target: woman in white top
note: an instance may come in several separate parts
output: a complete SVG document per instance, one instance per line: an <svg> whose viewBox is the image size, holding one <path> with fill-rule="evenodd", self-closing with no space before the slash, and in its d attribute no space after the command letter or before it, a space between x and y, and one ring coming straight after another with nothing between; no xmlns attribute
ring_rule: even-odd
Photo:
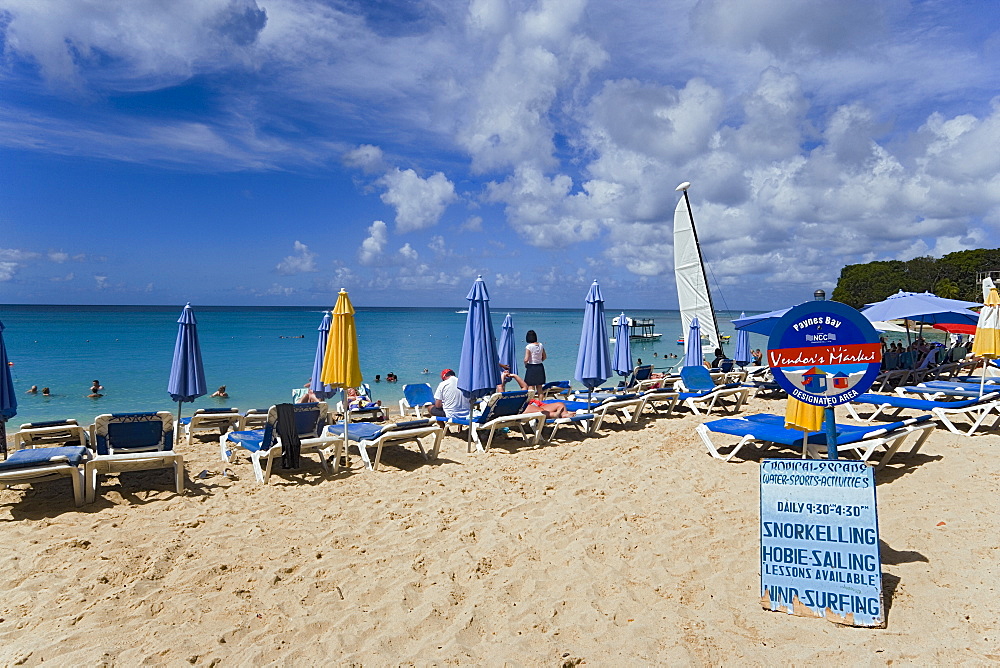
<svg viewBox="0 0 1000 668"><path fill-rule="evenodd" d="M543 345L538 342L536 334L534 330L528 330L526 334L526 340L527 344L524 357L525 371L524 380L525 384L534 389L537 394L541 392L542 388L546 381L543 363L547 356Z"/></svg>

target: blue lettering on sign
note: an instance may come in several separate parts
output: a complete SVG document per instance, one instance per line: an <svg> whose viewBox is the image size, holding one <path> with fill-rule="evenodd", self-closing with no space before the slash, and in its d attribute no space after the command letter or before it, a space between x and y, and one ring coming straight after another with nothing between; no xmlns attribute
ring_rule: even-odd
<svg viewBox="0 0 1000 668"><path fill-rule="evenodd" d="M760 522L761 602L766 609L801 615L826 617L840 623L862 626L883 626L881 567L873 470L861 461L766 460L761 465L760 485L761 518Z"/></svg>

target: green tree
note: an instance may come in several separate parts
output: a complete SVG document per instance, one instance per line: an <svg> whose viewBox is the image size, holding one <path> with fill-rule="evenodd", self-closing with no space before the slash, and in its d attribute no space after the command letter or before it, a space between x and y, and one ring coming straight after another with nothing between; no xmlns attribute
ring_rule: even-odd
<svg viewBox="0 0 1000 668"><path fill-rule="evenodd" d="M934 291L937 296L950 299L958 299L960 294L960 288L958 284L946 277L938 281Z"/></svg>

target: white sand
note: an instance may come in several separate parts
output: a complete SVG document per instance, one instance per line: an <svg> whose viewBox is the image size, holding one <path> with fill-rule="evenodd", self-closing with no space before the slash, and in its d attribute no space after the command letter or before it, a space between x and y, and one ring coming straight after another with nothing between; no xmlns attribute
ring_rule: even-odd
<svg viewBox="0 0 1000 668"><path fill-rule="evenodd" d="M710 458L693 431L700 419L689 416L648 420L640 429L614 431L600 438L525 450L512 438L486 455L466 455L464 441L446 436L440 461L427 465L414 450L386 449L380 472L354 471L326 478L314 458L293 475L279 471L267 487L256 484L247 462L232 466L239 479L225 479L215 443L207 441L187 451L188 493L175 496L167 470L106 478L97 504L75 509L67 480L0 491L0 531L4 570L0 582L0 664L135 665L139 664L254 665L272 661L283 664L556 666L561 665L875 664L985 664L1000 661L996 582L1000 526L994 507L999 491L996 434L965 439L938 428L916 457L901 456L877 475L888 625L884 630L850 628L761 610L759 602L758 466L755 460L728 464ZM783 403L755 400L749 411L781 412Z"/></svg>

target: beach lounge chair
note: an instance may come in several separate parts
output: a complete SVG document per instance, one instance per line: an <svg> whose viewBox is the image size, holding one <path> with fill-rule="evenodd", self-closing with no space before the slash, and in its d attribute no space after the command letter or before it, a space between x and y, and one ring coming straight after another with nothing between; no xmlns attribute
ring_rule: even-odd
<svg viewBox="0 0 1000 668"><path fill-rule="evenodd" d="M871 394L861 394L847 405L848 412L857 419L862 419L855 408L855 404L869 404L875 406L875 410L866 420L870 421L887 409L896 409L890 417L895 417L903 410L916 410L922 412L931 412L934 417L951 432L958 434L972 435L993 411L997 411L998 416L991 427L995 427L1000 420L1000 392L993 392L983 396L959 401L939 401L889 395ZM972 422L969 428L965 431L960 430L954 423L951 416L966 415Z"/></svg>
<svg viewBox="0 0 1000 668"><path fill-rule="evenodd" d="M4 461L0 462L0 485L31 484L69 477L72 483L75 505L79 506L83 505L85 496L85 482L83 465L92 457L92 452L82 444L74 446L44 447L35 448L29 447L16 450Z"/></svg>
<svg viewBox="0 0 1000 668"><path fill-rule="evenodd" d="M350 423L347 428L349 441L357 446L366 467L370 470L378 469L384 445L400 444L415 442L425 460L437 458L445 429L443 424L432 418L415 420L378 425L370 423ZM326 426L324 435L337 438L341 446L343 442L344 422ZM421 440L426 437L431 437L430 457ZM372 447L377 448L374 460L369 459L367 450ZM324 458L329 458L330 447L324 451Z"/></svg>
<svg viewBox="0 0 1000 668"><path fill-rule="evenodd" d="M272 406L267 412L267 420L263 429L247 431L231 431L220 437L220 456L223 461L229 462L234 452L233 448L241 448L248 453L257 482L268 484L274 460L282 457L282 444L278 434L278 406ZM300 455L316 454L320 455L320 463L325 472L329 472L327 451L332 447L335 451L334 464L334 472L339 472L341 438L320 435L326 425L327 415L327 406L325 402L299 404L291 404L294 414L296 432L300 440Z"/></svg>
<svg viewBox="0 0 1000 668"><path fill-rule="evenodd" d="M75 419L67 419L50 421L29 423L22 424L19 431L15 435L15 449L46 447L51 446L74 445L89 446L89 430L79 425Z"/></svg>
<svg viewBox="0 0 1000 668"><path fill-rule="evenodd" d="M441 417L435 418L440 422L450 425L458 425L470 427L469 452L475 449L481 453L490 449L495 432L499 429L517 427L525 441L530 441L532 445L537 445L540 438L542 426L546 416L540 412L524 413L529 398L528 391L520 390L508 392L496 393L490 396L484 404L479 415L470 419ZM479 432L488 429L490 430L484 447Z"/></svg>
<svg viewBox="0 0 1000 668"><path fill-rule="evenodd" d="M84 464L87 489L87 503L95 501L98 487L98 475L165 468L173 468L176 492L181 495L184 489L184 464L183 455L174 451L174 419L168 411L154 412L106 414L97 416L91 428L91 442L97 454Z"/></svg>
<svg viewBox="0 0 1000 668"><path fill-rule="evenodd" d="M183 439L186 445L190 446L192 437L195 432L216 431L221 435L227 431L240 428L243 418L237 408L198 408L194 414L179 421L178 435L178 443Z"/></svg>
<svg viewBox="0 0 1000 668"><path fill-rule="evenodd" d="M433 391L429 383L418 383L416 384L405 384L402 389L404 397L399 400L400 415L405 416L412 411L417 418L422 418L424 410L434 405L435 401Z"/></svg>
<svg viewBox="0 0 1000 668"><path fill-rule="evenodd" d="M568 396L571 390L571 386L570 381L564 380L554 381L545 383L542 388L541 397L542 400Z"/></svg>
<svg viewBox="0 0 1000 668"><path fill-rule="evenodd" d="M385 410L371 399L371 392L369 384L363 384L357 388L358 398L357 406L351 409L349 418L353 421L380 421L386 419L386 415ZM341 416L345 414L343 401L339 401L336 405L336 410Z"/></svg>
<svg viewBox="0 0 1000 668"><path fill-rule="evenodd" d="M635 393L621 394L606 394L597 402L592 401L588 404L586 394L581 393L573 396L571 400L563 402L567 409L577 414L586 413L592 413L595 417L593 425L590 429L591 433L597 433L608 417L614 416L622 424L636 424L648 400L647 395Z"/></svg>
<svg viewBox="0 0 1000 668"><path fill-rule="evenodd" d="M593 433L593 426L597 417L592 413L581 412L573 415L561 418L546 418L544 426L550 427L549 435L542 434L540 438L548 443L554 442L556 435L562 427L567 426L573 427L577 433L585 436Z"/></svg>
<svg viewBox="0 0 1000 668"><path fill-rule="evenodd" d="M250 409L246 411L240 424L237 430L244 431L262 429L266 426L267 421L268 409L263 408L257 409Z"/></svg>
<svg viewBox="0 0 1000 668"><path fill-rule="evenodd" d="M762 414L739 418L726 418L707 422L695 428L711 457L729 462L747 443L757 448L771 443L783 445L800 451L802 457L824 457L826 450L826 433L810 433L805 444L803 432L784 428L784 416ZM909 452L916 453L929 435L933 426L930 416L922 416L897 422L869 427L837 424L837 452L853 452L863 461L868 462L880 448L886 450L876 468L886 465L912 433L918 435ZM720 450L726 446L716 446L710 434L714 433L741 437L726 456Z"/></svg>
<svg viewBox="0 0 1000 668"><path fill-rule="evenodd" d="M709 415L717 406L724 407L729 401L733 401L731 413L738 412L749 396L749 392L753 388L736 383L717 385L709 370L703 367L689 366L681 368L681 386L683 390L679 397L679 404L691 410L695 415L699 415L702 411Z"/></svg>
<svg viewBox="0 0 1000 668"><path fill-rule="evenodd" d="M646 400L644 407L649 408L654 414L658 415L669 416L676 407L680 399L681 393L668 388L655 388L642 393Z"/></svg>

